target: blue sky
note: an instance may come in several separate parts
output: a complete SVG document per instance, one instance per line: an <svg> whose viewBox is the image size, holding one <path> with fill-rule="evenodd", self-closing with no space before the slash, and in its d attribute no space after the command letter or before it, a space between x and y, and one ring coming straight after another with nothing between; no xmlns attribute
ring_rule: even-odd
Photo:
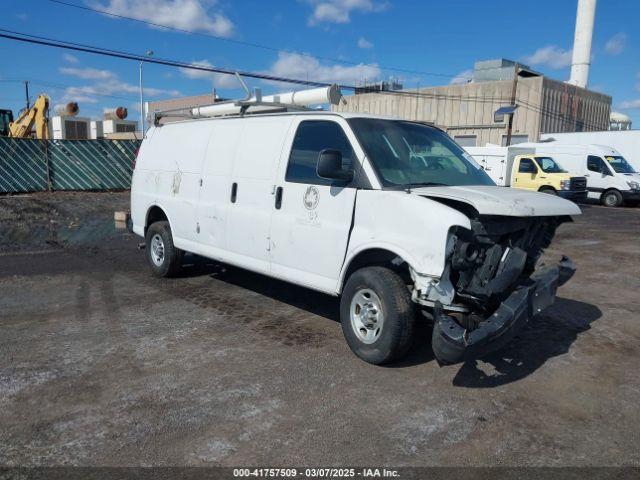
<svg viewBox="0 0 640 480"><path fill-rule="evenodd" d="M408 87L445 84L467 78L476 60L504 57L519 60L556 79L568 79L577 0L451 0L445 1L385 0L63 0L178 28L271 47L263 50L197 34L180 33L61 5L48 0L31 0L27 2L4 2L0 28L137 53L153 50L156 57L278 74L290 77L352 84L362 79L397 77ZM30 80L32 95L46 91L56 103L74 100L80 103L81 115L99 117L104 107L127 106L133 117L137 117L138 63L20 43L0 39L0 108L20 109L24 104L24 80ZM629 114L640 129L640 0L600 0L596 14L590 87L613 96L613 109ZM148 99L210 92L214 84L224 97L241 97L236 81L229 77L190 73L169 67L145 65L145 87ZM262 87L265 92L287 88L249 80L250 87ZM396 71L392 68L442 74L437 76Z"/></svg>

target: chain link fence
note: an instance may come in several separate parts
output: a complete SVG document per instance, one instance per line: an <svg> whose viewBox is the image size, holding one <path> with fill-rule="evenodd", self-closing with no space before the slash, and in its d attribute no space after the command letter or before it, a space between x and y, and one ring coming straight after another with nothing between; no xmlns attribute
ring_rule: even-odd
<svg viewBox="0 0 640 480"><path fill-rule="evenodd" d="M0 193L16 193L40 191L69 190L120 190L130 188L133 162L141 142L137 140L43 140L0 137Z"/></svg>

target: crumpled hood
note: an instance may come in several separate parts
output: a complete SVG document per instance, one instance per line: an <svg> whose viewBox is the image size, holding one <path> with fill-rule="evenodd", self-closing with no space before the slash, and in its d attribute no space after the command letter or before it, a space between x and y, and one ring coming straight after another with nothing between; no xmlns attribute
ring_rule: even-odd
<svg viewBox="0 0 640 480"><path fill-rule="evenodd" d="M575 203L550 194L535 192L509 187L487 186L436 186L432 187L412 188L410 193L434 199L440 198L464 202L472 206L482 215L498 215L522 217L568 215L578 215L582 213Z"/></svg>

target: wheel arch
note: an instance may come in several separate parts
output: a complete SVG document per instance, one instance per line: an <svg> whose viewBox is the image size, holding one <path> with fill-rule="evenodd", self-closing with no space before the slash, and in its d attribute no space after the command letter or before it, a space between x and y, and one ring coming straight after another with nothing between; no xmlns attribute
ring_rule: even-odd
<svg viewBox="0 0 640 480"><path fill-rule="evenodd" d="M340 277L338 285L338 294L342 292L345 283L349 276L358 269L370 266L385 266L397 272L404 278L410 279L410 275L409 271L410 263L407 259L407 254L396 249L385 246L369 246L354 252L345 262Z"/></svg>
<svg viewBox="0 0 640 480"><path fill-rule="evenodd" d="M158 221L167 221L171 229L171 222L167 214L165 209L161 206L157 204L153 204L148 207L145 216L144 232L145 236L150 225Z"/></svg>

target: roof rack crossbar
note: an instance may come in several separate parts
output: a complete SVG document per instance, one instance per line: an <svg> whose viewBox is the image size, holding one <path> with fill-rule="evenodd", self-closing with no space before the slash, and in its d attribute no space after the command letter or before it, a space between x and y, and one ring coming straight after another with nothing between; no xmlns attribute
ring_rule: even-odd
<svg viewBox="0 0 640 480"><path fill-rule="evenodd" d="M287 111L312 111L307 105L327 103L336 104L342 99L339 87L335 85L307 90L271 95L263 97L261 89L256 88L253 96L240 75L235 73L247 95L244 99L215 102L215 97L213 104L188 107L182 107L166 110L154 111L152 115L154 125L158 126L163 117L175 117L196 119L201 118L243 116L247 114L268 113Z"/></svg>

